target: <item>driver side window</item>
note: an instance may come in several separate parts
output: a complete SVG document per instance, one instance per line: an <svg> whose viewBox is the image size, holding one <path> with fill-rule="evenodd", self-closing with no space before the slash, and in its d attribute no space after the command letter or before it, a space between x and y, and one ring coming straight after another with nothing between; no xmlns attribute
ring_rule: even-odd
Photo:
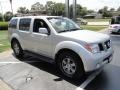
<svg viewBox="0 0 120 90"><path fill-rule="evenodd" d="M50 34L50 30L48 26L44 20L40 19L35 19L34 21L33 32L39 33L39 28L46 28Z"/></svg>

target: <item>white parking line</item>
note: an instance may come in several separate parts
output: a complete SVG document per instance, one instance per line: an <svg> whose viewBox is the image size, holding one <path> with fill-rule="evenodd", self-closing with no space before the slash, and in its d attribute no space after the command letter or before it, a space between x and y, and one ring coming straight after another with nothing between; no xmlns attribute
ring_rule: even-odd
<svg viewBox="0 0 120 90"><path fill-rule="evenodd" d="M27 63L31 63L40 62L42 61L26 61L22 62L18 61L10 61L12 62L9 61L7 62L0 62L0 64L10 64L8 63L14 64L21 63L25 63L26 62Z"/></svg>
<svg viewBox="0 0 120 90"><path fill-rule="evenodd" d="M83 82L80 86L75 89L77 90L84 90L84 89L91 81L95 79L95 77L103 70L101 69L97 71L90 75L86 80L86 81Z"/></svg>
<svg viewBox="0 0 120 90"><path fill-rule="evenodd" d="M13 64L20 63L24 63L22 62L0 62L0 64L9 64L9 63Z"/></svg>

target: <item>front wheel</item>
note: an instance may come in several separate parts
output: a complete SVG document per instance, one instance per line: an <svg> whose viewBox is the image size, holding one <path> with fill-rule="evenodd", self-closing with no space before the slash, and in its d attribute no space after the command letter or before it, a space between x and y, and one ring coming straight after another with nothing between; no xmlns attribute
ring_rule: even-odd
<svg viewBox="0 0 120 90"><path fill-rule="evenodd" d="M14 40L11 44L11 46L14 52L15 56L19 58L23 56L23 51L18 41L16 40Z"/></svg>
<svg viewBox="0 0 120 90"><path fill-rule="evenodd" d="M72 78L78 79L82 77L80 76L83 76L84 72L84 70L82 62L78 55L75 54L77 53L71 52L64 52L60 54L58 59L58 63L60 71L66 76Z"/></svg>

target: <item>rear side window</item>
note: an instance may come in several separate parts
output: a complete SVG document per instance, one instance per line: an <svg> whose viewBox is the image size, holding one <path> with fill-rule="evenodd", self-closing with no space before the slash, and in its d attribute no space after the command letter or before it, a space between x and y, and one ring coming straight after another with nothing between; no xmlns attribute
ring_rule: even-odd
<svg viewBox="0 0 120 90"><path fill-rule="evenodd" d="M31 19L29 18L23 18L25 19L20 19L19 26L19 30L28 31L29 31L30 27Z"/></svg>
<svg viewBox="0 0 120 90"><path fill-rule="evenodd" d="M14 19L10 21L9 28L11 28L16 29L17 27L17 21L19 20L16 19Z"/></svg>

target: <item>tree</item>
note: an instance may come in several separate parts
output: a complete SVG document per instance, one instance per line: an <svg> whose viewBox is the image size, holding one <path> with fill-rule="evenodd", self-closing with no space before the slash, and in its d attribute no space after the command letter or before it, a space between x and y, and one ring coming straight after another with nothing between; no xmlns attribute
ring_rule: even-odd
<svg viewBox="0 0 120 90"><path fill-rule="evenodd" d="M117 11L120 11L120 7L118 7Z"/></svg>
<svg viewBox="0 0 120 90"><path fill-rule="evenodd" d="M29 13L29 10L25 7L19 7L17 11L18 13L25 14Z"/></svg>
<svg viewBox="0 0 120 90"><path fill-rule="evenodd" d="M3 21L2 14L0 12L0 21Z"/></svg>
<svg viewBox="0 0 120 90"><path fill-rule="evenodd" d="M55 15L59 16L64 15L65 5L66 4L60 3L56 3L54 6L53 10Z"/></svg>
<svg viewBox="0 0 120 90"><path fill-rule="evenodd" d="M39 3L40 2L37 2L31 6L31 10L40 11L46 10L45 9L44 5Z"/></svg>
<svg viewBox="0 0 120 90"><path fill-rule="evenodd" d="M84 6L81 10L80 14L82 17L86 15L87 13L87 8L85 7Z"/></svg>
<svg viewBox="0 0 120 90"><path fill-rule="evenodd" d="M94 13L96 11L92 10L87 10L88 15L90 13Z"/></svg>
<svg viewBox="0 0 120 90"><path fill-rule="evenodd" d="M103 14L104 13L103 9L99 9L98 12L98 13Z"/></svg>
<svg viewBox="0 0 120 90"><path fill-rule="evenodd" d="M47 14L51 15L55 12L53 11L54 9L55 2L49 1L47 1L45 6L46 8Z"/></svg>
<svg viewBox="0 0 120 90"><path fill-rule="evenodd" d="M77 4L76 7L76 13L77 17L82 17L86 15L87 13L87 8L85 7L80 6L82 5ZM70 16L72 19L73 15L72 17L73 13L73 5L70 5Z"/></svg>
<svg viewBox="0 0 120 90"><path fill-rule="evenodd" d="M77 4L76 7L76 15L79 17L81 13L80 14L82 7L80 4Z"/></svg>
<svg viewBox="0 0 120 90"><path fill-rule="evenodd" d="M108 12L108 8L109 7L105 6L103 8L98 11L98 13L102 14L104 18L105 17L112 17L112 14L109 10ZM113 9L112 8L112 10L113 10Z"/></svg>
<svg viewBox="0 0 120 90"><path fill-rule="evenodd" d="M12 12L9 11L4 14L5 21L9 21L13 16Z"/></svg>
<svg viewBox="0 0 120 90"><path fill-rule="evenodd" d="M111 12L115 11L115 9L113 8L111 8L110 11Z"/></svg>

